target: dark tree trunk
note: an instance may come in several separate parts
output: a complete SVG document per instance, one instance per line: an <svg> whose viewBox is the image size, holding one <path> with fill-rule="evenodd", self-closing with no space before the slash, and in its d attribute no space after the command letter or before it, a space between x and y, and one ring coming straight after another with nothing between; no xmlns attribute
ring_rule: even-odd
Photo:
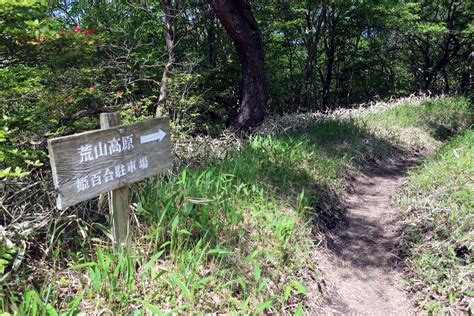
<svg viewBox="0 0 474 316"><path fill-rule="evenodd" d="M327 29L325 30L329 33L324 38L324 44L326 59L326 66L325 73L322 79L322 106L324 110L330 108L330 100L331 86L334 68L336 48L336 26L338 22L338 16L337 9L334 5L331 8L326 10L327 12L324 23L325 23Z"/></svg>
<svg viewBox="0 0 474 316"><path fill-rule="evenodd" d="M444 84L443 93L445 94L449 94L450 90L449 77L448 72L446 67L444 68L443 69L443 78Z"/></svg>
<svg viewBox="0 0 474 316"><path fill-rule="evenodd" d="M446 68L450 63L454 59L458 53L461 47L458 41L454 37L448 36L443 52L443 55L430 70L428 66L424 71L424 76L423 91L429 93L432 89L434 84L440 73L442 73L444 78L444 73L446 72ZM453 41L453 47L450 47L450 42Z"/></svg>
<svg viewBox="0 0 474 316"><path fill-rule="evenodd" d="M353 84L353 80L355 71L355 67L351 67L349 78L348 78L346 86L347 91L346 94L346 103L347 105L351 104L351 88ZM362 36L362 33L361 33L357 35L356 41L354 47L353 53L351 54L355 55L358 53L359 47L359 43ZM382 74L383 72L383 62L382 64Z"/></svg>
<svg viewBox="0 0 474 316"><path fill-rule="evenodd" d="M325 77L323 83L322 103L323 109L328 109L330 106L330 93L333 71L334 67L335 55L335 48L334 37L332 34L331 37L329 47L326 46L326 54L327 58L326 67L326 72Z"/></svg>
<svg viewBox="0 0 474 316"><path fill-rule="evenodd" d="M316 54L316 50L317 46L312 38L307 45L307 57L303 71L303 75L300 92L299 101L298 111L303 111L307 109L308 101L308 95L309 87L311 80L310 81L314 68L314 62Z"/></svg>
<svg viewBox="0 0 474 316"><path fill-rule="evenodd" d="M299 105L298 109L299 111L307 109L309 87L314 68L314 64L317 52L317 46L318 46L321 33L321 30L323 19L326 14L326 6L324 5L322 6L321 11L317 19L316 26L314 30L313 19L313 14L314 14L311 1L307 1L307 11L306 18L307 30L313 31L311 35L306 42L307 57L303 71L303 79L301 85L299 100Z"/></svg>
<svg viewBox="0 0 474 316"><path fill-rule="evenodd" d="M430 94L432 89L432 84L434 80L433 80L434 78L431 72L426 72L425 70L423 78L423 84L422 91L425 93Z"/></svg>
<svg viewBox="0 0 474 316"><path fill-rule="evenodd" d="M216 42L215 17L215 13L210 9L209 8L208 17L207 35L208 53L208 67L212 69L216 66Z"/></svg>
<svg viewBox="0 0 474 316"><path fill-rule="evenodd" d="M438 58L430 58L429 46L429 42L425 40L426 47L421 46L424 62L424 75L423 90L428 93L433 89L433 85L436 81L440 73L442 73L443 77L447 67L458 54L462 46L459 41L459 34L455 34L455 28L454 24L456 16L456 0L451 0L448 4L448 9L446 21L445 21L448 31L443 43L442 52L441 56ZM449 88L445 85L444 89ZM444 84L448 84L446 80Z"/></svg>
<svg viewBox="0 0 474 316"><path fill-rule="evenodd" d="M209 2L226 31L233 41L242 66L243 78L242 97L240 106L237 117L234 124L239 128L247 129L262 122L265 114L267 101L267 88L264 67L264 49L263 44L259 30L248 0L209 0Z"/></svg>
<svg viewBox="0 0 474 316"><path fill-rule="evenodd" d="M163 72L161 82L159 99L156 108L155 113L156 117L164 115L166 110L169 110L169 102L168 97L169 83L176 61L176 44L175 23L177 12L179 8L179 0L161 0L164 14L164 20L165 24L164 31L165 41L168 53L168 59Z"/></svg>

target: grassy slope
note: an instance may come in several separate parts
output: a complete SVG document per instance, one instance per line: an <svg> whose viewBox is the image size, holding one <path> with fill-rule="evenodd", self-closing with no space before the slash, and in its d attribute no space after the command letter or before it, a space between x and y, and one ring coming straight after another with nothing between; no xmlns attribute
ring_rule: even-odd
<svg viewBox="0 0 474 316"><path fill-rule="evenodd" d="M466 98L446 98L430 101L426 101L416 106L406 104L378 114L368 117L367 120L371 126L377 129L377 134L381 135L394 141L402 146L411 150L421 150L428 154L438 147L450 137L462 131L474 122L474 112L472 102Z"/></svg>
<svg viewBox="0 0 474 316"><path fill-rule="evenodd" d="M321 279L310 255L320 240L319 229L337 219L347 178L368 162L372 162L395 153L408 153L413 147L430 148L440 143L436 138L438 129L451 134L462 128L469 114L469 103L464 99L449 99L425 103L416 107L407 105L373 115L362 115L352 119L334 119L315 123L303 130L297 130L283 136L252 137L240 152L230 152L224 161L214 161L200 168L182 169L176 177L166 177L141 184L136 199L135 214L140 224L133 223L135 246L130 255L114 255L108 252L109 245L99 238L86 238L75 252L57 244L53 257L40 262L47 265L44 278L36 280L36 292L25 281L28 270L16 280L24 280L6 288L9 300L14 301L21 314L31 314L34 307L62 310L113 311L120 314L173 311L232 312L280 312L297 313L304 307L305 295L311 285ZM22 296L25 286L30 289ZM12 298L14 293L18 293L16 300ZM435 126L430 122L442 122Z"/></svg>
<svg viewBox="0 0 474 316"><path fill-rule="evenodd" d="M410 259L412 274L409 283L413 290L417 292L422 305L429 311L458 312L473 312L472 300L474 296L473 284L474 280L474 160L474 131L471 129L451 139L438 151L434 157L425 161L420 169L410 174L409 180L400 197L400 203L404 209L406 239L406 252Z"/></svg>
<svg viewBox="0 0 474 316"><path fill-rule="evenodd" d="M408 147L424 151L429 157L418 170L411 174L408 182L399 196L399 204L403 210L406 238L404 248L409 268L410 277L407 281L421 307L430 312L452 312L457 313L471 309L473 290L472 286L474 270L472 266L473 258L473 189L474 154L473 149L474 140L472 128L474 121L474 111L472 101L462 98L439 102L426 102L417 107L402 106L385 113L368 118L374 126L388 126L387 123L392 122L392 127L380 129L381 133L399 140Z"/></svg>
<svg viewBox="0 0 474 316"><path fill-rule="evenodd" d="M165 311L177 310L213 312L240 312L283 311L294 312L302 307L302 301L307 290L305 284L308 279L318 280L317 272L310 256L314 246L313 224L314 215L327 218L338 200L344 184L343 177L352 161L362 148L367 152L364 140L374 138L369 131L355 122L328 121L314 126L307 131L280 137L253 137L241 151L229 155L234 158L195 170L185 169L176 177L171 177L157 183L150 181L142 187L136 213L142 221L135 255L131 257L133 266L138 266L138 274L128 281L128 286L114 288L113 283L124 283L120 272L116 279L110 280L110 274L121 261L118 257L97 253L98 261L84 262L70 280L81 280L71 299L81 293L85 294L79 307L93 311L102 306L124 313L136 308L156 306ZM101 256L109 257L112 263L103 265ZM91 282L83 278L82 273L90 275ZM320 209L320 213L314 214L314 206ZM140 298L130 301L129 297L134 295ZM66 299L62 308L70 305ZM121 297L116 301L110 300L115 296ZM355 136L348 140L347 134Z"/></svg>
<svg viewBox="0 0 474 316"><path fill-rule="evenodd" d="M381 133L400 141L406 147L424 151L429 157L417 171L411 173L408 182L399 195L399 204L402 209L405 222L404 232L406 236L404 247L409 274L408 283L415 296L420 307L430 312L467 312L470 308L472 314L473 282L473 212L474 202L473 189L474 153L473 148L474 140L472 128L474 121L474 110L472 102L464 98L432 102L426 102L417 107L402 106L385 113L369 118L373 125L388 127L380 129Z"/></svg>

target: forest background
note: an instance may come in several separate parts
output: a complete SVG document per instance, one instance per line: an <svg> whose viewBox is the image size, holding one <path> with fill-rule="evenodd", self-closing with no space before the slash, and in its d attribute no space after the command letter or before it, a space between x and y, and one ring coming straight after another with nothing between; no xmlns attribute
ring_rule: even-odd
<svg viewBox="0 0 474 316"><path fill-rule="evenodd" d="M260 122L264 115L332 109L369 101L384 99L420 92L431 94L468 94L472 81L473 3L464 0L408 1L380 0L334 1L252 1L230 1L228 7L219 7L219 1L180 0L144 1L26 1L2 0L0 8L0 104L0 154L0 176L18 175L45 162L45 138L98 128L98 112L120 111L125 123L164 114L169 115L176 135L218 134L229 126L245 129ZM247 85L244 65L244 77L240 66L245 60L263 64L265 73ZM261 91L250 95L250 120L239 120L249 86L262 85ZM225 23L226 13L235 20L234 29ZM256 45L239 42L239 32ZM218 17L224 22L225 29L220 25Z"/></svg>
<svg viewBox="0 0 474 316"><path fill-rule="evenodd" d="M65 213L56 209L46 146L46 139L99 128L99 112L120 112L123 124L163 115L170 116L174 144L191 139L199 141L206 137L227 137L227 143L239 147L241 140L223 132L227 130L248 130L261 123L264 117L293 113L329 111L416 94L437 95L470 95L472 87L473 3L467 0L401 1L392 0L218 1L155 0L145 1L70 1L0 0L0 193L0 281L8 280L8 300L2 297L1 303L28 298L23 289L41 282L47 285L41 296L50 296L49 280L30 274L36 270L62 270L67 264L57 258L69 255L82 264L96 250L85 241L98 242L92 235L108 236L108 224L102 200L88 201ZM169 201L176 201L175 180L185 187L193 181L187 168L176 164L174 172L181 176L157 181L169 185ZM245 177L252 178L253 161L262 153L257 148L241 158ZM336 123L328 129L340 132L340 141L357 141L357 133ZM203 183L227 183L227 173L213 168ZM197 230L217 245L223 236L203 225ZM321 159L321 175L340 180L341 176ZM292 143L285 148L291 157L282 159L285 164L305 151ZM179 244L172 250L186 258L186 246ZM260 282L260 266L252 263L256 282ZM174 225L176 217L165 218L164 230ZM286 169L278 165L279 175L286 182ZM118 309L131 307L128 297ZM448 117L457 127L464 120ZM150 206L160 200L150 193ZM316 129L316 134L325 139L324 131ZM19 268L22 262L28 262L29 269ZM209 209L222 209L216 201ZM167 243L168 233L163 231L163 243ZM188 198L189 192L183 189L183 201ZM262 163L262 170L275 171ZM226 148L221 148L222 156L227 158ZM304 192L296 200L302 205ZM183 232L171 230L170 237ZM235 201L241 200L241 193L236 193ZM76 307L80 299L68 303ZM262 205L268 204L262 192ZM241 164L230 162L231 169ZM294 256L299 252L284 250ZM253 146L260 147L258 137ZM197 187L202 176L196 176ZM174 293L175 283L168 292ZM274 222L286 223L278 218Z"/></svg>

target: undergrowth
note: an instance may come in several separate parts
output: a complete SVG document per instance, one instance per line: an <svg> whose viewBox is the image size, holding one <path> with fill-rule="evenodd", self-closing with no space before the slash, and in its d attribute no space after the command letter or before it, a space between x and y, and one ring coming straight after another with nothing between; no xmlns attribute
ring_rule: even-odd
<svg viewBox="0 0 474 316"><path fill-rule="evenodd" d="M412 274L409 283L424 308L429 312L456 313L473 313L472 301L474 296L474 243L474 132L471 128L462 134L451 139L431 158L426 160L420 168L410 174L409 180L400 197L400 203L403 207L404 211L406 241L405 248L406 255L410 258L410 270Z"/></svg>
<svg viewBox="0 0 474 316"><path fill-rule="evenodd" d="M417 144L427 147L437 143L429 138L434 128L421 119L446 117L445 112L453 110L452 118L441 122L452 131L462 128L453 124L466 117L466 98L453 99L439 99L430 104L402 105L379 113L348 117L320 117L300 126L296 125L279 133L259 134L244 140L235 140L240 146L228 146L224 151L213 143L206 148L216 148L204 153L205 159L192 158L192 163L182 162L174 174L149 179L133 186L132 225L134 243L130 251L113 253L108 238L106 202L101 198L80 204L63 212L54 209L49 174L41 172L40 191L24 192L21 199L14 195L7 196L10 217L2 215L0 237L8 247L0 248L0 276L4 281L0 295L0 310L22 315L73 314L81 311L87 314L115 313L137 315L187 313L266 313L299 314L317 304L322 295L313 284L323 284L312 254L324 237L324 229L336 223L344 208L341 198L350 178L366 166L396 154L410 154L412 134L397 133L407 129L416 129L416 135L427 141ZM43 218L30 211L36 206L55 216ZM37 192L49 192L40 196L40 206L28 202ZM25 188L37 188L31 183ZM32 227L41 227L36 232Z"/></svg>
<svg viewBox="0 0 474 316"><path fill-rule="evenodd" d="M417 150L428 153L434 150L451 137L462 131L467 127L474 123L474 113L472 101L467 98L460 97L456 98L442 98L423 102L415 106L407 103L389 110L365 117L368 124L376 129L378 134L395 141L398 145L411 150Z"/></svg>

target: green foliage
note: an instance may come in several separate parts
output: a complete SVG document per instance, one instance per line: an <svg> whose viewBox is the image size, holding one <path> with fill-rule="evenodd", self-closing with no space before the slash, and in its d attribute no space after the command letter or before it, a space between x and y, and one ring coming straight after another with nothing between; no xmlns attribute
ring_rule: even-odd
<svg viewBox="0 0 474 316"><path fill-rule="evenodd" d="M0 57L1 62L14 63L18 61L17 59L28 59L32 57L28 50L35 50L35 45L48 33L49 29L50 20L46 19L46 7L41 5L40 1L32 0L23 1L11 0L2 0L0 3Z"/></svg>
<svg viewBox="0 0 474 316"><path fill-rule="evenodd" d="M96 129L100 111L119 111L125 124L154 117L168 53L164 37L163 1L68 1L0 0L0 190L24 189L29 198L19 200L12 211L6 207L0 225L16 232L21 228L29 245L37 245L35 237L47 246L28 251L30 261L54 258L44 282L27 283L25 275L18 273L18 285L0 300L3 309L22 314L56 314L55 309L72 313L82 309L93 312L103 306L122 314L137 309L137 314L224 311L240 313L273 313L285 309L300 315L306 290L302 274L312 270L308 255L312 246L309 221L315 208L318 226L334 220L347 173L358 169L367 161L412 148L412 140L421 137L420 146L437 145L472 124L472 101L460 98L430 102L415 107L407 105L377 115L354 119L321 121L303 131L296 128L282 136L253 136L240 152L228 152L224 161L209 161L207 167L179 169L177 178L169 176L139 184L133 212L143 226L135 252L121 256L105 252L89 232L107 232L103 209L93 201L59 214L54 207L46 146L47 138ZM465 93L470 84L469 58L472 41L471 3L467 1L275 1L261 0L251 2L264 40L269 97L268 114L336 107L420 91ZM168 110L175 138L200 134L217 135L231 123L241 98L241 66L233 45L206 2L182 0L174 13L176 59L168 82ZM0 277L12 264L12 248L0 244ZM78 287L72 287L63 268L67 261L77 269L68 270ZM322 103L323 89L328 91L328 104ZM32 220L41 227L38 233L30 227ZM447 298L460 301L460 296L453 292ZM51 214L51 222L41 220L43 214ZM72 288L70 293L60 292L62 286ZM15 220L23 218L22 227ZM92 224L98 216L103 221ZM83 238L77 241L76 230Z"/></svg>
<svg viewBox="0 0 474 316"><path fill-rule="evenodd" d="M462 134L453 138L444 146L440 149L434 157L425 161L420 169L411 173L409 180L400 199L400 203L404 208L404 214L407 237L405 247L406 254L410 257L413 267L413 273L409 281L412 288L418 292L419 298L427 311L432 312L457 312L462 311L469 313L469 306L472 299L471 283L467 277L472 271L474 255L472 247L472 235L474 219L472 191L474 172L474 131L468 130Z"/></svg>
<svg viewBox="0 0 474 316"><path fill-rule="evenodd" d="M386 131L387 136L395 139L401 146L420 150L433 149L439 146L439 143L445 141L460 132L469 127L474 123L473 104L471 99L464 97L457 97L455 98L443 98L436 100L421 103L415 106L408 104L403 105L376 115L367 117L365 120L367 124L376 128Z"/></svg>
<svg viewBox="0 0 474 316"><path fill-rule="evenodd" d="M34 162L28 159L31 156L28 151L24 150L20 150L16 148L11 145L13 142L10 140L12 132L5 126L3 130L0 130L0 179L7 177L19 177L28 175L28 172L23 171L19 166L21 164L35 166L37 167L42 165L39 160L34 161Z"/></svg>
<svg viewBox="0 0 474 316"><path fill-rule="evenodd" d="M33 308L45 314L53 308L59 313L73 314L78 311L92 313L104 308L118 314L163 314L223 311L229 313L269 313L287 310L297 314L302 314L307 295L312 295L308 282L318 278L315 265L310 255L314 248L313 222L321 228L338 220L341 199L348 174L355 172L366 163L405 150L400 144L402 138L410 139L411 135L400 134L398 140L386 135L384 130L419 128L418 134L434 138L430 122L438 118L444 125L461 130L469 120L471 111L466 98L446 99L410 106L404 105L378 113L316 121L304 129L295 128L283 135L250 137L240 151L229 151L224 159L207 161L205 166L181 169L174 177L170 175L136 184L134 190L133 216L140 225L133 225L134 245L130 252L113 253L106 249L111 244L103 241L107 237L93 238L99 231L109 231L100 222L91 224L76 215L67 216L68 220L54 220L51 226L55 227L45 248L53 249L47 260L52 260L56 266L34 292L26 281L19 282L19 292L7 291L3 302L5 310L30 312ZM462 157L463 164L452 165L445 173L458 175L449 179L462 187L449 190L449 199L455 206L468 201L469 196L460 176L470 162L465 150L472 147L456 145L455 155ZM442 213L435 219L448 223L437 235L455 232L457 241L448 250L467 244L463 228L469 225L460 218L469 210L461 207L454 217ZM64 242L75 238L74 229L84 237L74 248ZM88 216L98 213L91 202L79 207L91 209ZM447 299L458 301L463 297L452 290ZM437 274L452 270L443 270L437 265ZM431 174L422 182L429 185ZM427 194L437 191L427 187ZM431 284L445 284L442 279ZM463 144L473 142L470 136ZM434 265L439 258L428 261ZM443 268L447 261L439 261ZM449 257L448 264L455 262Z"/></svg>
<svg viewBox="0 0 474 316"><path fill-rule="evenodd" d="M187 135L199 133L203 133L211 135L218 135L221 131L225 129L228 118L228 111L212 99L211 93L204 90L205 83L205 79L202 75L195 73L186 73L185 71L176 73L173 77L169 79L169 96L170 102L174 105L169 110L169 115L172 121L172 127L177 135L183 134Z"/></svg>
<svg viewBox="0 0 474 316"><path fill-rule="evenodd" d="M1 6L0 32L2 41L0 102L7 105L0 114L6 114L11 122L7 126L22 137L14 137L12 143L44 151L44 146L29 146L25 140L33 138L36 143L52 135L63 135L98 127L97 114L102 111L119 110L129 122L153 116L157 101L167 52L163 36L162 3L154 0L148 5L133 5L125 1L93 4L83 0L64 3L36 1L4 1ZM404 94L419 90L427 76L431 78L427 89L434 91L467 91L469 73L460 71L468 68L469 42L472 25L467 17L471 7L467 2L455 2L450 9L449 1L395 3L391 1L315 1L279 3L261 0L256 3L254 9L266 46L266 68L270 93L269 112L286 112L321 108L322 89L326 82L329 88L329 106L341 105ZM178 134L217 134L228 126L236 112L240 97L241 73L233 45L204 1L182 1L173 26L176 37L176 61L169 82L168 101L170 105L168 111ZM315 56L310 57L311 43L315 45ZM441 58L447 54L446 65ZM426 66L423 60L431 60Z"/></svg>
<svg viewBox="0 0 474 316"><path fill-rule="evenodd" d="M445 129L450 131L451 136L473 123L474 118L472 114L474 109L472 102L467 98L460 97L447 100L443 99L425 102L416 107L405 105L383 114L379 118L389 122L395 122L402 127L418 127L423 128L430 132L436 138L441 137L439 129ZM450 135L445 135L445 140Z"/></svg>
<svg viewBox="0 0 474 316"><path fill-rule="evenodd" d="M8 265L13 263L14 255L16 254L16 250L12 247L6 244L2 238L2 242L0 245L0 278L1 278L5 275L6 269Z"/></svg>

